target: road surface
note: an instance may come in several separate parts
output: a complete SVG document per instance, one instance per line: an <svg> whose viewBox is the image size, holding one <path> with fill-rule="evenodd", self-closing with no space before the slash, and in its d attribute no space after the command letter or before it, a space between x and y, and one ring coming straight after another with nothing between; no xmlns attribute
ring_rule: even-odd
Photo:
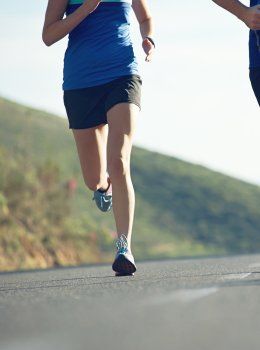
<svg viewBox="0 0 260 350"><path fill-rule="evenodd" d="M148 349L153 350L171 349L176 350L227 350L259 350L260 346L260 255L238 256L215 258L169 260L138 263L138 271L134 277L114 277L110 265L72 268L64 268L39 271L0 274L0 350L99 350L103 349L112 350Z"/></svg>

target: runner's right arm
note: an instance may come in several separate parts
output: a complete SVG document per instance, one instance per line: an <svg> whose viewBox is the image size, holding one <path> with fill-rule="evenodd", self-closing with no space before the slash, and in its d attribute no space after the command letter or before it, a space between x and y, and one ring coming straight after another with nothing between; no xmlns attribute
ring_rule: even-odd
<svg viewBox="0 0 260 350"><path fill-rule="evenodd" d="M68 4L68 0L49 0L46 11L44 24L42 32L42 39L44 43L48 46L50 46L64 37L92 12L96 9L100 2L100 0L87 0L72 13L63 19L64 14L66 10Z"/></svg>
<svg viewBox="0 0 260 350"><path fill-rule="evenodd" d="M255 30L260 30L260 5L257 5L252 7L248 7L241 3L240 1L236 0L213 0L214 2L223 8L230 12L236 16L246 24L250 29Z"/></svg>

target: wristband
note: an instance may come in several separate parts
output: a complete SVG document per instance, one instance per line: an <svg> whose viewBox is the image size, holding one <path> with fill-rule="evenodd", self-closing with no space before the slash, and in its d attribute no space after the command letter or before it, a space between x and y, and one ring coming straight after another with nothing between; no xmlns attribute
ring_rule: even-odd
<svg viewBox="0 0 260 350"><path fill-rule="evenodd" d="M146 39L147 38L154 46L155 49L155 44L153 39L151 37L147 36L143 39Z"/></svg>

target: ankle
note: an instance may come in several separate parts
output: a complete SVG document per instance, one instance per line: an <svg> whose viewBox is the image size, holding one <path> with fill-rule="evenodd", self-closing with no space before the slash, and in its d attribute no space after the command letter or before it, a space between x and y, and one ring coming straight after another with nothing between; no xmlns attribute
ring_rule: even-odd
<svg viewBox="0 0 260 350"><path fill-rule="evenodd" d="M123 242L124 240L127 244L127 247L130 252L131 252L131 236L127 233L122 233L118 234L118 236L117 241L118 239L118 241L123 239Z"/></svg>
<svg viewBox="0 0 260 350"><path fill-rule="evenodd" d="M103 186L98 189L98 191L102 193L107 192L109 188L111 183L109 179L107 179L107 188L106 186L105 190Z"/></svg>

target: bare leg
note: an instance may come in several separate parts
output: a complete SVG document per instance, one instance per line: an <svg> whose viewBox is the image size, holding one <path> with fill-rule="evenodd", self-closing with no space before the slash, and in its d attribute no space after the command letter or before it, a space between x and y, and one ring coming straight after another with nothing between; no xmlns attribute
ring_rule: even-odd
<svg viewBox="0 0 260 350"><path fill-rule="evenodd" d="M108 124L102 124L95 127L84 129L72 129L76 144L84 181L87 187L93 191L94 191L100 188L105 189L108 187L107 175L106 170L107 172L106 148L107 142L108 128Z"/></svg>
<svg viewBox="0 0 260 350"><path fill-rule="evenodd" d="M134 215L135 201L135 195L130 173L130 161L132 146L133 136L136 124L136 119L140 108L134 104L128 103L119 103L111 108L107 113L107 117L109 128L107 147L108 172L113 186L113 209L118 236L120 236L123 232L127 237L130 249L131 246L131 239Z"/></svg>

